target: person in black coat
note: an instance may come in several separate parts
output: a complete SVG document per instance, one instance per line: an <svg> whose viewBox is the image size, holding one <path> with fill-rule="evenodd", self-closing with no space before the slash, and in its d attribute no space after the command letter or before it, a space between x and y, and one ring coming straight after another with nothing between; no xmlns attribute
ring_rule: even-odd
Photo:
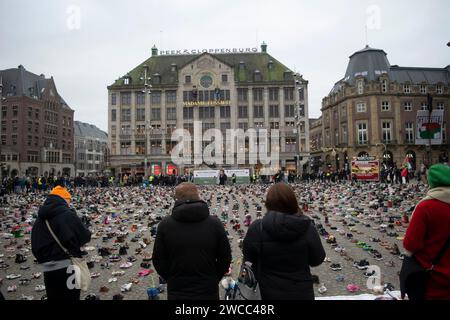
<svg viewBox="0 0 450 320"><path fill-rule="evenodd" d="M207 204L199 198L197 187L191 183L182 183L175 188L175 204L171 215L162 220L158 226L153 255L153 263L156 270L161 277L167 281L168 300L219 300L219 282L228 270L231 262L231 248L224 227L217 217L210 216Z"/></svg>
<svg viewBox="0 0 450 320"><path fill-rule="evenodd" d="M251 262L260 286L262 300L314 300L313 283L310 268L320 265L324 261L325 252L318 234L311 219L302 214L291 186L284 183L277 183L269 189L265 203L268 211L264 217L253 222L249 228L243 243L244 261Z"/></svg>
<svg viewBox="0 0 450 320"><path fill-rule="evenodd" d="M72 256L80 258L84 255L80 248L90 241L91 237L91 233L84 225L74 210L69 208L68 204L71 199L69 192L61 186L57 186L52 191L38 211L38 216L33 226L31 237L32 252L44 272L44 280L47 296L49 300L80 300L80 290L75 288L68 288L67 281L73 274L67 273L67 269L71 264L70 258L58 244L51 234L46 224L46 219L49 223L51 228L61 243L69 252Z"/></svg>
<svg viewBox="0 0 450 320"><path fill-rule="evenodd" d="M227 176L224 171L225 170L220 170L219 179L219 185L226 185L227 181Z"/></svg>

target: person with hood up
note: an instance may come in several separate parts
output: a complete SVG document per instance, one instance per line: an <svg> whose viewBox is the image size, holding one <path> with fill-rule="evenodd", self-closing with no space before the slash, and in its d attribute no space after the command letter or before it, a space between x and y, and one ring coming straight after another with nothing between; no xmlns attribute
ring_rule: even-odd
<svg viewBox="0 0 450 320"><path fill-rule="evenodd" d="M267 194L265 204L268 211L263 218L253 222L248 231L243 243L244 261L252 262L252 268L259 283L262 300L314 300L313 281L310 268L320 265L325 260L325 252L318 233L311 219L302 214L293 190L287 183L277 183L270 188Z"/></svg>
<svg viewBox="0 0 450 320"><path fill-rule="evenodd" d="M422 267L427 268L431 268L431 261L435 258L450 236L450 166L442 164L437 164L430 167L427 173L428 178L429 189L425 198L418 203L414 210L402 244L409 254L414 255L417 260ZM450 249L447 249L437 265L435 265L428 281L425 293L425 299L429 300L433 299L446 300L450 300Z"/></svg>
<svg viewBox="0 0 450 320"><path fill-rule="evenodd" d="M158 273L167 283L168 300L219 300L219 282L227 272L231 262L231 253L230 244L223 225L218 218L210 215L207 203L200 199L197 188L194 184L186 182L177 186L175 190L175 204L171 215L165 218L159 223L153 253L153 264Z"/></svg>
<svg viewBox="0 0 450 320"><path fill-rule="evenodd" d="M33 226L31 237L32 252L42 269L48 300L80 300L80 289L70 288L67 283L68 278L73 276L73 272L68 272L68 268L72 263L69 256L67 255L56 241L50 232L45 222L48 221L52 230L62 244L69 252L72 256L82 258L82 252L80 248L89 242L91 238L91 233L84 225L73 209L69 208L69 204L71 200L71 195L66 189L58 185L51 191L43 205L39 209L37 218Z"/></svg>

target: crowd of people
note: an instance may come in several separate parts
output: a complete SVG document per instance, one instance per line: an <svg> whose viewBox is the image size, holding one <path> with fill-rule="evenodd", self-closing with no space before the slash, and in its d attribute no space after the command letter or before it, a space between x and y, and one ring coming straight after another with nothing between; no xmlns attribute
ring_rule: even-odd
<svg viewBox="0 0 450 320"><path fill-rule="evenodd" d="M22 267L30 249L43 276L46 299L81 299L81 288L66 286L73 273L66 272L74 263L75 259L85 259L90 270L87 276L95 280L98 272L93 272L95 263L106 260L101 265L102 270L111 268L110 263L119 262L122 269L132 268L137 256L143 256L138 275L144 277L152 274L151 262L159 277L159 285L152 284L148 292L150 298L162 293L167 284L167 299L221 299L220 284L229 295L233 288L235 294L242 276L240 269L244 262L250 264L259 284L261 299L310 300L315 298L314 286L318 280L311 270L326 263L334 271L342 270L342 265L329 259L330 250L340 253L337 259L350 260L360 270L367 270L367 261L358 259L351 250L344 247L353 245L362 248L377 260L382 260L384 254L366 242L356 240L354 234L365 234L355 228L355 224L381 232L384 244L394 256L404 257L396 243L389 245L384 236L393 237L425 268L430 268L436 255L448 241L450 226L450 167L446 165L434 165L427 171L428 191L420 180L415 184L400 185L394 188L387 183L353 185L337 178L329 181L307 181L303 184L293 183L287 172L281 171L271 178L273 184L258 184L230 187L224 172L220 173L219 182L222 186L198 187L189 181L189 177L153 178L137 180L133 177L118 180L105 177L90 180L61 178L25 180L16 185L4 180L2 210L0 214L0 226L7 243L2 246L0 269L7 270L10 266L6 259L9 252L16 252L15 262ZM427 299L450 299L450 250L445 251L433 267L423 296ZM121 287L121 293L129 292L133 283L139 283L139 279L133 279ZM126 253L132 247L128 242L137 243L133 256ZM6 278L10 281L20 278L21 274L9 274ZM351 292L358 285L349 283L347 290ZM323 282L318 293L325 294L326 288ZM7 292L15 292L18 288L11 284ZM41 273L33 270L32 277L38 279ZM372 244L379 243L381 239L371 238ZM88 253L96 249L98 254L93 257ZM344 276L339 274L335 281L343 281ZM113 246L101 246L111 241ZM124 271L112 271L116 276ZM118 281L115 276L107 282ZM101 292L109 289L102 285ZM392 268L394 263L386 261Z"/></svg>

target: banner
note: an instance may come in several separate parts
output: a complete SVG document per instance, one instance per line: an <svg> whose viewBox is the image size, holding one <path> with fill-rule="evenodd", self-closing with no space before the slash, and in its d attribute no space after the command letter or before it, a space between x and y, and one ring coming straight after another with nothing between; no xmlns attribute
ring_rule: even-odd
<svg viewBox="0 0 450 320"><path fill-rule="evenodd" d="M353 159L351 163L351 170L352 178L355 176L357 180L368 181L379 181L380 173L379 160L369 160Z"/></svg>
<svg viewBox="0 0 450 320"><path fill-rule="evenodd" d="M425 110L421 110L417 112L416 123L416 134L415 145L427 145L429 144L434 145L438 145L442 144L442 130L443 124L444 110L433 110L430 118L429 112Z"/></svg>
<svg viewBox="0 0 450 320"><path fill-rule="evenodd" d="M194 170L193 172L194 184L218 184L218 178L221 170ZM227 176L227 185L232 183L231 177L234 173L236 177L236 184L250 183L250 169L228 169L224 171Z"/></svg>

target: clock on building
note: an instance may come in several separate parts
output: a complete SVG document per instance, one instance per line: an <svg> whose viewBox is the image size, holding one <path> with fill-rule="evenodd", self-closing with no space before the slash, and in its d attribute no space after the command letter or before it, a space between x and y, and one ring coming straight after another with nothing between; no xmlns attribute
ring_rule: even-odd
<svg viewBox="0 0 450 320"><path fill-rule="evenodd" d="M208 88L212 85L213 81L212 77L209 75L203 75L200 79L200 85L204 88Z"/></svg>

